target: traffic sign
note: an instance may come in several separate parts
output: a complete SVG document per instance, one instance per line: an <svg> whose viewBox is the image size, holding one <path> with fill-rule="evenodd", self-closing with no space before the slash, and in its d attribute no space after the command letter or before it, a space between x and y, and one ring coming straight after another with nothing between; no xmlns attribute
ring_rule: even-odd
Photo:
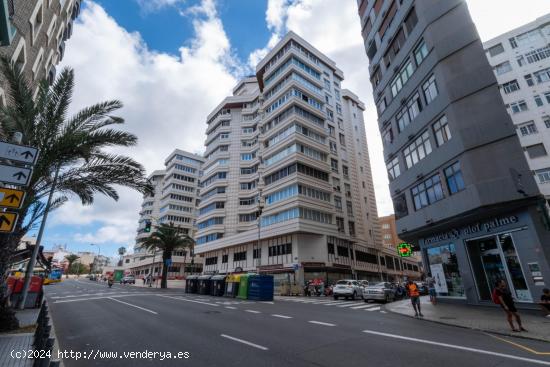
<svg viewBox="0 0 550 367"><path fill-rule="evenodd" d="M397 251L399 256L402 257L408 257L412 256L413 251L412 246L411 244L407 243L400 243L397 247Z"/></svg>
<svg viewBox="0 0 550 367"><path fill-rule="evenodd" d="M31 176L32 170L27 168L23 168L5 165L0 165L0 182L12 184L20 186L27 186L29 182Z"/></svg>
<svg viewBox="0 0 550 367"><path fill-rule="evenodd" d="M2 212L4 213L0 213L0 233L8 233L12 232L17 222L18 215L16 213L6 212Z"/></svg>
<svg viewBox="0 0 550 367"><path fill-rule="evenodd" d="M0 188L0 207L16 208L20 208L23 202L25 192L21 190L10 189L6 188Z"/></svg>
<svg viewBox="0 0 550 367"><path fill-rule="evenodd" d="M38 149L31 147L22 145L18 145L4 142L0 142L0 158L21 162L33 165L35 164L38 157Z"/></svg>

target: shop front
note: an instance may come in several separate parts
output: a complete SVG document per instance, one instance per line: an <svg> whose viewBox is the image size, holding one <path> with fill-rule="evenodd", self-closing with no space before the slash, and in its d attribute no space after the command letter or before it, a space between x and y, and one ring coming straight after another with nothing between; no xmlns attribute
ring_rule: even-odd
<svg viewBox="0 0 550 367"><path fill-rule="evenodd" d="M435 281L435 287L439 297L464 301L471 304L492 304L491 295L497 281L505 280L519 307L530 308L534 306L542 291L550 283L550 273L547 258L540 238L547 238L547 230L541 226L536 212L527 210L465 224L422 238L419 242L427 269Z"/></svg>

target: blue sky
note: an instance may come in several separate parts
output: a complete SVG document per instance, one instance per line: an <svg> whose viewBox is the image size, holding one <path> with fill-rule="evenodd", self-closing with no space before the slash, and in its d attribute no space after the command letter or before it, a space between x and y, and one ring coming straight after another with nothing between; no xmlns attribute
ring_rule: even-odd
<svg viewBox="0 0 550 367"><path fill-rule="evenodd" d="M337 63L346 76L342 86L355 92L366 104L365 121L379 215L386 215L392 212L391 200L387 186L387 177L369 82L368 61L365 54L355 0L87 0L75 25L72 38L68 42L63 65L75 68L76 88L71 108L73 112L93 103L108 99L121 99L125 105L119 114L127 120L124 128L138 136L139 146L116 152L129 155L143 164L148 172L163 168L164 158L177 148L197 153L202 153L206 117L224 97L230 94L239 77L252 71L255 64L288 30L293 30ZM98 196L94 205L85 207L74 199L52 214L48 220L43 244L47 249L56 244L66 244L71 251L96 250L89 243L100 243L102 254L114 255L119 246L133 247L142 197L136 193L121 187L119 202ZM483 42L550 12L550 1L522 0L522 7L517 7L517 0L466 0Z"/></svg>

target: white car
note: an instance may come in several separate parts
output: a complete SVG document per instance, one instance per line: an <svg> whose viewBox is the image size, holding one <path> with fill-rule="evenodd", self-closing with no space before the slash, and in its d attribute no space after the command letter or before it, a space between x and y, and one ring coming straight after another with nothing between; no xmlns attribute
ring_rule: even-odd
<svg viewBox="0 0 550 367"><path fill-rule="evenodd" d="M336 301L340 297L345 297L346 299L351 298L353 301L357 298L363 298L363 288L359 282L355 280L351 279L349 280L341 280L337 282L333 289L333 297Z"/></svg>

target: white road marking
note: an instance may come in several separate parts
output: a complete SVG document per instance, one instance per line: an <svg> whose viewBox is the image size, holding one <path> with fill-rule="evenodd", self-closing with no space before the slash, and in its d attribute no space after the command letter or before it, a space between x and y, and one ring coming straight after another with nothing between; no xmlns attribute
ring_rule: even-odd
<svg viewBox="0 0 550 367"><path fill-rule="evenodd" d="M234 310L237 308L235 307L229 306L225 306L225 308Z"/></svg>
<svg viewBox="0 0 550 367"><path fill-rule="evenodd" d="M386 314L387 312L383 310L379 312L382 312L380 313Z"/></svg>
<svg viewBox="0 0 550 367"><path fill-rule="evenodd" d="M137 294L119 295L101 296L95 297L77 298L58 300L56 300L52 303L60 303L77 302L82 301L93 300L109 298L114 297L118 298L121 297L142 296L155 295L156 297L156 294L150 293L139 293Z"/></svg>
<svg viewBox="0 0 550 367"><path fill-rule="evenodd" d="M376 311L381 309L381 307L376 307L368 309L364 310L366 311L370 311L368 312Z"/></svg>
<svg viewBox="0 0 550 367"><path fill-rule="evenodd" d="M351 309L357 309L370 308L376 306L375 304L366 304L359 306L351 307Z"/></svg>
<svg viewBox="0 0 550 367"><path fill-rule="evenodd" d="M402 340L412 341L413 342L432 345L453 349L494 356L538 364L550 366L550 361L546 361L522 357L479 349L457 345L444 343L428 340L409 337L392 334L385 333L369 330L363 330L364 333Z"/></svg>
<svg viewBox="0 0 550 367"><path fill-rule="evenodd" d="M169 298L173 299L187 302L191 302L208 305L212 306L217 307L220 305L212 303L211 303L187 299L180 297L173 297L162 295L157 295L160 297Z"/></svg>
<svg viewBox="0 0 550 367"><path fill-rule="evenodd" d="M337 302L326 304L325 305L325 306L329 306L338 305L348 304L347 300L346 302Z"/></svg>
<svg viewBox="0 0 550 367"><path fill-rule="evenodd" d="M315 321L311 320L313 321L308 321L309 323L321 325L326 326L337 326L334 324L324 322L316 321Z"/></svg>
<svg viewBox="0 0 550 367"><path fill-rule="evenodd" d="M291 319L292 318L291 316L287 316L278 314L272 314L271 316L279 318L287 319Z"/></svg>
<svg viewBox="0 0 550 367"><path fill-rule="evenodd" d="M340 308L347 307L356 306L360 305L364 305L364 302L361 302L357 303L349 303L345 305L339 305L336 307L342 307Z"/></svg>
<svg viewBox="0 0 550 367"><path fill-rule="evenodd" d="M121 301L117 299L109 297L108 299L133 307L137 308L150 313L154 314L158 314L158 313L149 309L144 308L136 305Z"/></svg>
<svg viewBox="0 0 550 367"><path fill-rule="evenodd" d="M253 313L258 314L262 312L255 310L247 310L249 309L245 310L245 312Z"/></svg>
<svg viewBox="0 0 550 367"><path fill-rule="evenodd" d="M238 342L245 344L258 349L265 350L263 351L268 350L268 348L263 346L246 341L241 339L224 334L221 334L221 337L225 338Z"/></svg>
<svg viewBox="0 0 550 367"><path fill-rule="evenodd" d="M274 302L270 301L262 301L259 303L270 304L274 304Z"/></svg>

